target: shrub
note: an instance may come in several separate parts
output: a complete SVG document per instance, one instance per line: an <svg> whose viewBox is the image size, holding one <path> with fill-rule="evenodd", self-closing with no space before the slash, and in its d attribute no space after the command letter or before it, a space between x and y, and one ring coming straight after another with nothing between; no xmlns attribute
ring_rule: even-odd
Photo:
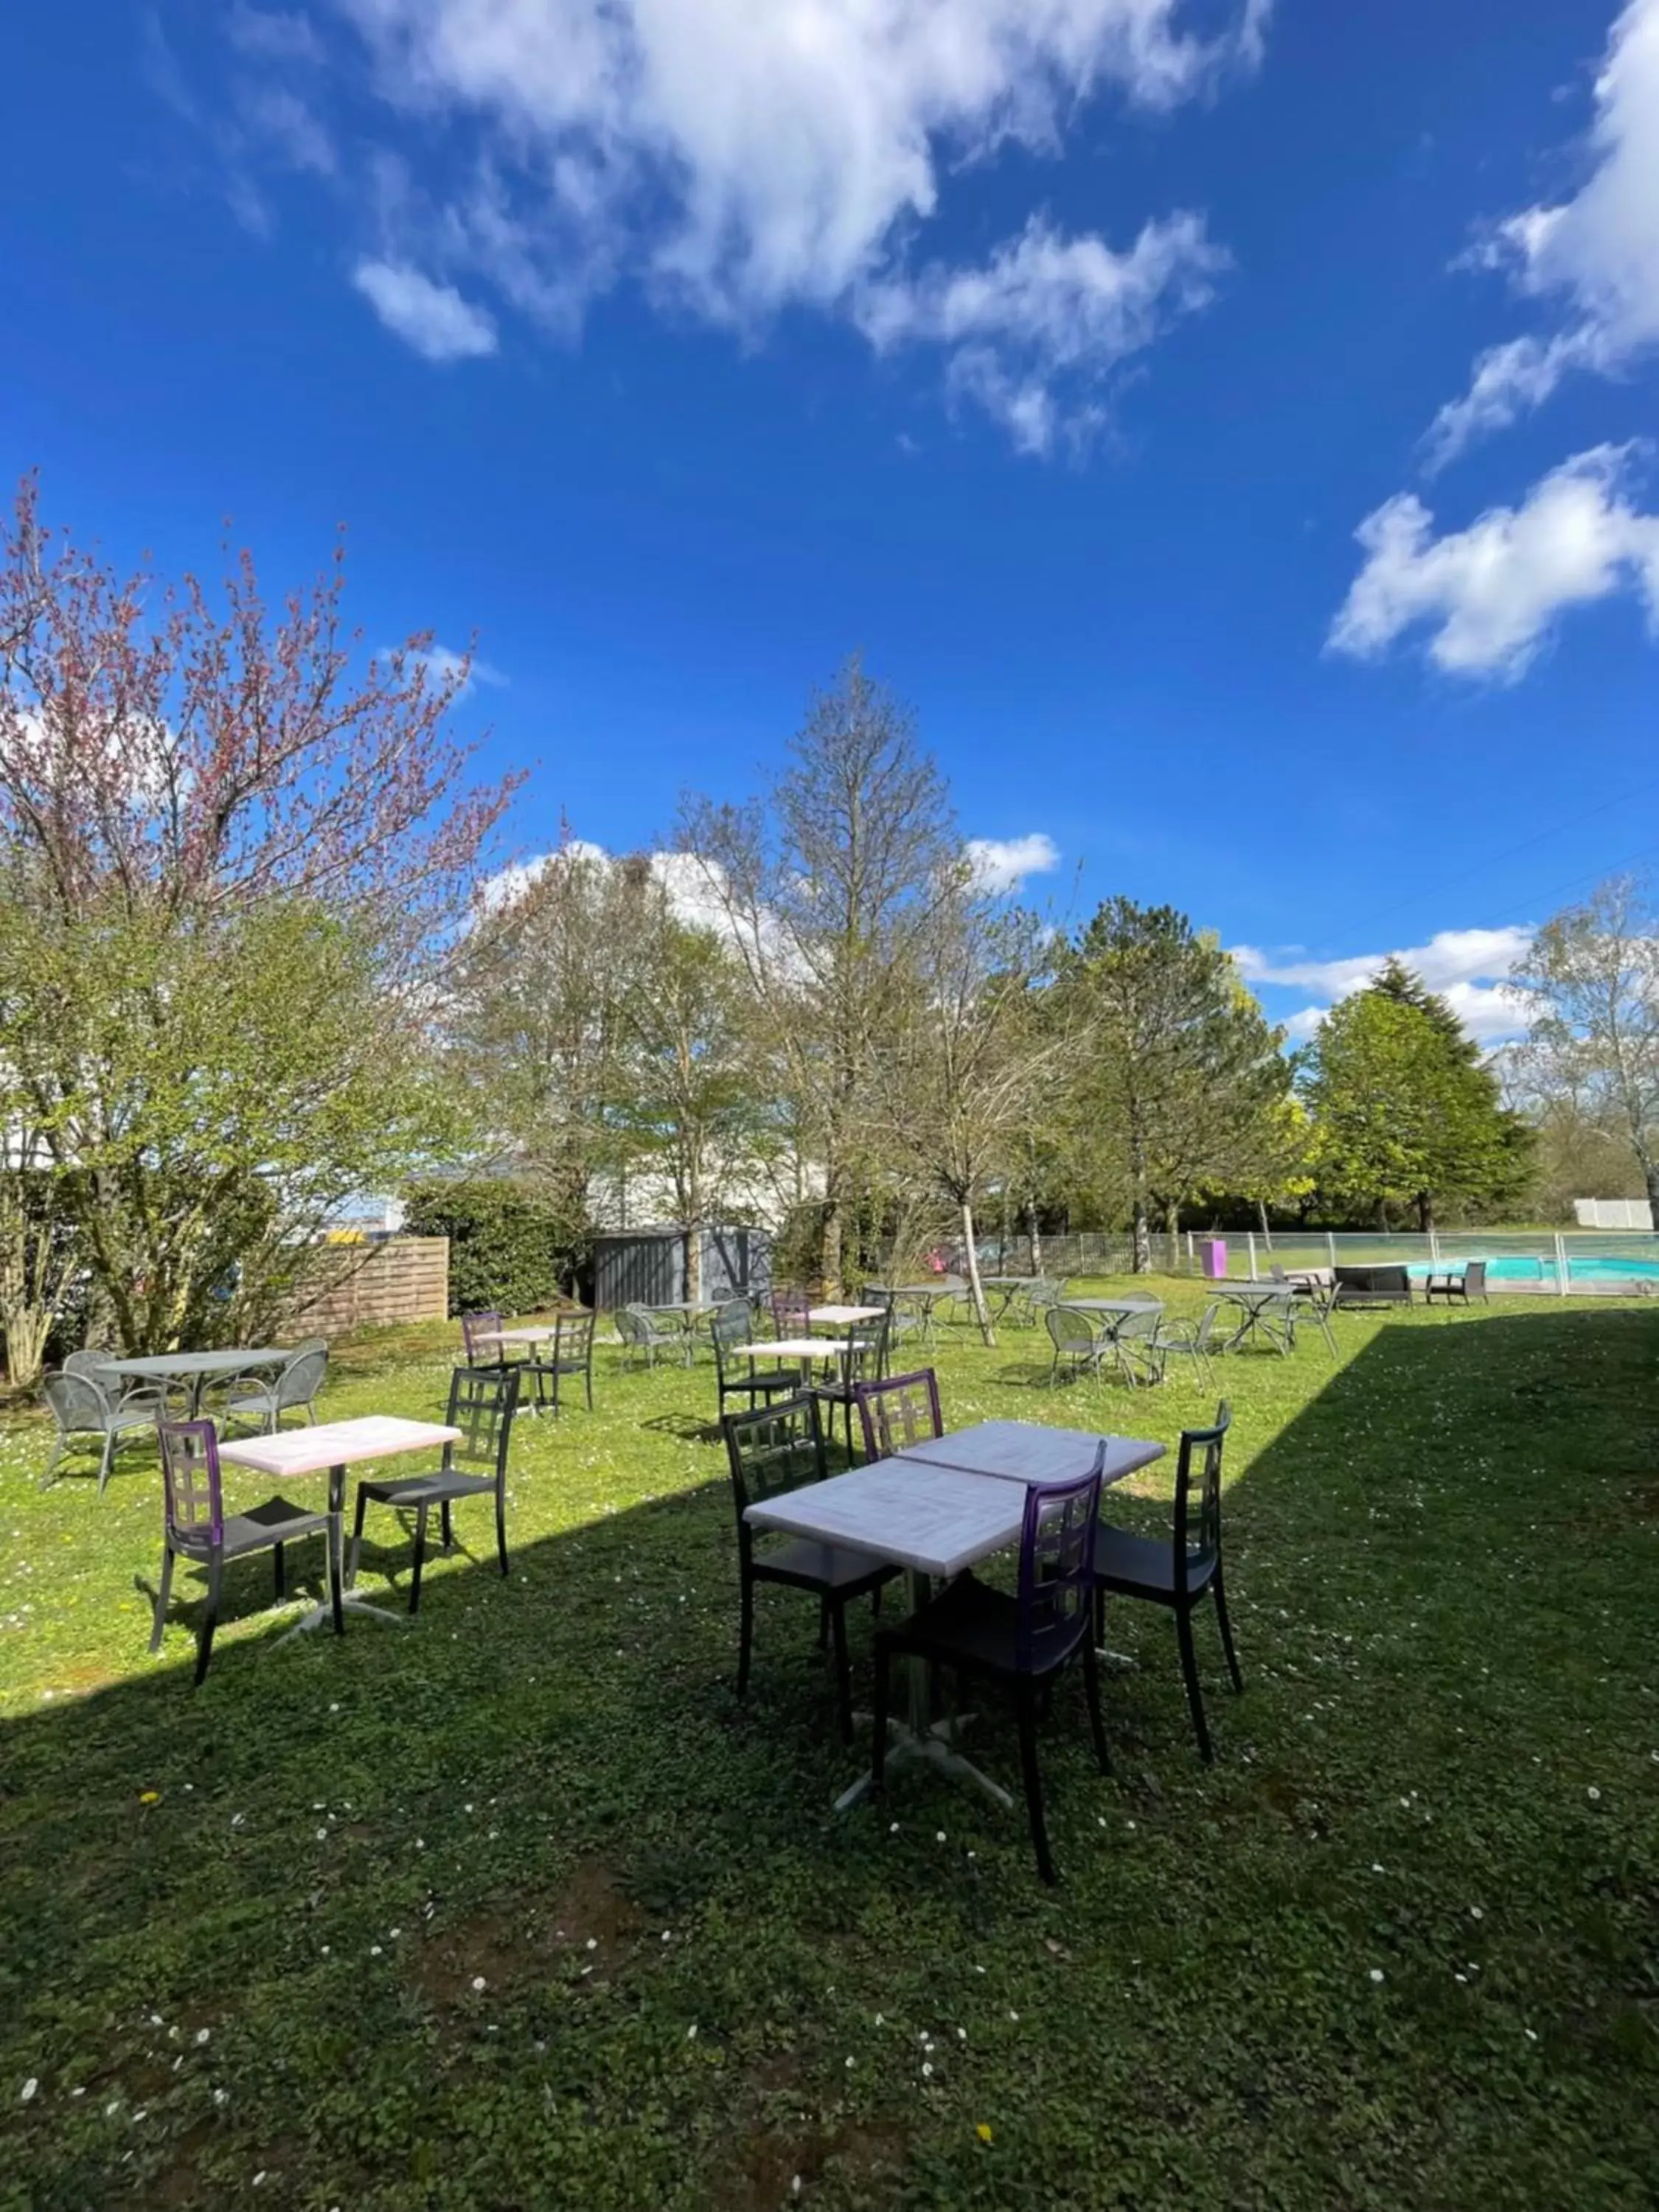
<svg viewBox="0 0 1659 2212"><path fill-rule="evenodd" d="M574 1256L554 1211L533 1193L507 1181L482 1179L420 1185L407 1194L405 1227L411 1235L445 1236L449 1239L449 1297L451 1314L493 1308L508 1314L534 1311L547 1306L570 1275Z"/></svg>

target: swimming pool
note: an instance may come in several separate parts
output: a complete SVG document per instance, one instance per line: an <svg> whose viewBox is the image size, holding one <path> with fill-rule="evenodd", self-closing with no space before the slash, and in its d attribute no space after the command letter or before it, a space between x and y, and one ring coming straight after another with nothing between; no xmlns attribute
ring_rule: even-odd
<svg viewBox="0 0 1659 2212"><path fill-rule="evenodd" d="M1659 1280L1659 1260L1636 1258L1569 1255L1568 1270L1570 1279ZM1514 1255L1486 1258L1488 1280L1555 1280L1557 1270L1553 1258ZM1419 1280L1437 1273L1450 1272L1466 1263L1462 1257L1447 1257L1437 1262L1409 1262L1408 1273Z"/></svg>

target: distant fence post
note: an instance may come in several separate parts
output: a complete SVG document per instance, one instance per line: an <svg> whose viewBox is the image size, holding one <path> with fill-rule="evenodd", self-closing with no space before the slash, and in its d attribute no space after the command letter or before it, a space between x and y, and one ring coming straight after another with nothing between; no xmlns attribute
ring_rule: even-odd
<svg viewBox="0 0 1659 2212"><path fill-rule="evenodd" d="M1334 1233L1327 1231L1326 1237L1328 1256L1328 1263L1334 1272L1337 1263L1336 1241Z"/></svg>
<svg viewBox="0 0 1659 2212"><path fill-rule="evenodd" d="M1559 1296L1565 1297L1570 1293L1570 1267L1565 1238L1559 1231L1554 1235L1555 1261Z"/></svg>
<svg viewBox="0 0 1659 2212"><path fill-rule="evenodd" d="M1249 1279L1253 1282L1258 1279L1256 1238L1254 1231L1247 1232Z"/></svg>
<svg viewBox="0 0 1659 2212"><path fill-rule="evenodd" d="M1429 1232L1430 1259L1431 1266L1437 1266L1441 1256L1437 1231L1431 1229Z"/></svg>

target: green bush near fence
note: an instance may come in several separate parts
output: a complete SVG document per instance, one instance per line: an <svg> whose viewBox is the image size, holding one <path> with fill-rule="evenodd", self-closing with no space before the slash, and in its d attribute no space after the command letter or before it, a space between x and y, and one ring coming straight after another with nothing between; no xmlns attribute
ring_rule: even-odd
<svg viewBox="0 0 1659 2212"><path fill-rule="evenodd" d="M553 1210L534 1194L505 1180L483 1179L418 1186L407 1194L405 1226L410 1234L449 1238L449 1297L451 1316L483 1308L514 1314L538 1311L549 1303L568 1278L574 1258L565 1231Z"/></svg>

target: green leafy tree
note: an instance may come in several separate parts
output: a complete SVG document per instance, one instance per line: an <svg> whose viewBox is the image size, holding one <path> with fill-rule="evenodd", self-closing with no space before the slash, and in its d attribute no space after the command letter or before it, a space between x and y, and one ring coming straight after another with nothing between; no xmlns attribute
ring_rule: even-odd
<svg viewBox="0 0 1659 2212"><path fill-rule="evenodd" d="M1079 1073L1067 1101L1071 1158L1079 1187L1124 1205L1132 1223L1135 1269L1142 1273L1151 1266L1150 1222L1156 1206L1173 1231L1180 1206L1211 1184L1238 1188L1291 1081L1280 1031L1270 1025L1223 948L1172 907L1144 908L1121 896L1105 902L1060 964L1057 999L1079 1041Z"/></svg>
<svg viewBox="0 0 1659 2212"><path fill-rule="evenodd" d="M1399 963L1391 960L1370 986L1339 1004L1322 1022L1308 1062L1304 1095L1315 1127L1315 1164L1320 1188L1335 1204L1388 1226L1390 1213L1411 1209L1425 1233L1445 1210L1491 1211L1515 1203L1527 1183L1531 1137L1520 1118L1503 1105L1498 1082L1451 1010Z"/></svg>

